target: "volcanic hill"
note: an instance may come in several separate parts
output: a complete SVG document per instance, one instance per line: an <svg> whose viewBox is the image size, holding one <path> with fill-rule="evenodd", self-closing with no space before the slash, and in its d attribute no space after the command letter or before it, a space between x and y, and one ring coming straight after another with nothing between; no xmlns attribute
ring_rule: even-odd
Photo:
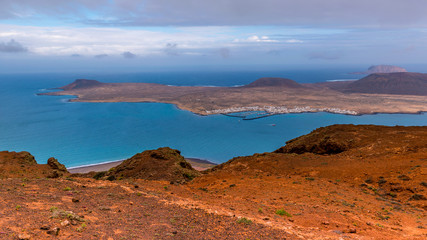
<svg viewBox="0 0 427 240"><path fill-rule="evenodd" d="M416 95L427 96L427 74L421 73L402 72L398 73L378 73L372 74L359 80L352 82L342 88L341 91L351 93L360 93L383 94L393 94L412 95Z"/></svg>
<svg viewBox="0 0 427 240"><path fill-rule="evenodd" d="M191 180L201 174L194 169L184 158L180 153L180 151L166 147L155 150L150 150L139 153L121 163L121 164L111 169L106 173L106 177L112 179L131 178L153 180L162 180L169 181L173 183L182 183Z"/></svg>
<svg viewBox="0 0 427 240"><path fill-rule="evenodd" d="M74 81L74 82L62 87L57 88L59 89L66 90L83 89L95 87L100 87L105 85L105 83L102 83L96 80L80 79L78 79Z"/></svg>
<svg viewBox="0 0 427 240"><path fill-rule="evenodd" d="M242 86L247 88L252 87L278 87L297 88L304 88L306 87L290 79L282 78L277 78L267 77L265 78L260 78L249 84Z"/></svg>

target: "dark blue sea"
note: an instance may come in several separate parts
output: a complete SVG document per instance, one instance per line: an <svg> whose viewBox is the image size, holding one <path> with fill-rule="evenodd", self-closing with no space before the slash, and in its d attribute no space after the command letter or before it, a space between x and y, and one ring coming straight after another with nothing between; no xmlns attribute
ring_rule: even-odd
<svg viewBox="0 0 427 240"><path fill-rule="evenodd" d="M218 163L224 162L234 157L272 151L284 145L286 141L309 132L318 127L341 123L392 125L427 125L427 114L384 114L357 116L352 116L324 113L316 113L277 115L250 121L242 121L236 118L221 115L205 116L196 115L190 112L177 109L174 105L157 103L68 103L69 97L36 96L36 94L50 88L66 85L78 78L94 79L106 82L148 82L184 86L231 86L247 84L261 77L287 77L303 83L340 79L353 79L361 76L345 74L359 69L323 69L319 70L271 71L207 71L151 72L123 74L67 73L7 74L0 75L0 150L19 151L28 151L34 155L39 163L45 163L49 157L54 157L69 167L99 163L129 158L139 152L164 146L179 149L185 157L206 159Z"/></svg>

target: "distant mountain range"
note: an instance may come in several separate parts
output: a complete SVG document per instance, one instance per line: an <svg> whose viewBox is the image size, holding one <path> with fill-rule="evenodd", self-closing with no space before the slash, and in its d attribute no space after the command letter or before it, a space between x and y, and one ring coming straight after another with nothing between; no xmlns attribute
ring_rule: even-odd
<svg viewBox="0 0 427 240"><path fill-rule="evenodd" d="M344 93L360 93L383 94L415 95L427 96L427 74L407 72L395 72L391 73L377 73L371 74L357 81L347 81L322 83L322 85ZM265 87L276 87L296 89L299 88L305 88L315 84L300 84L290 79L282 78L261 78L247 85L243 86L244 88ZM369 68L372 70L390 70L394 69L399 71L399 67L395 68L387 68L387 66L376 66L379 68Z"/></svg>
<svg viewBox="0 0 427 240"><path fill-rule="evenodd" d="M261 78L249 84L245 85L239 88L269 88L273 87L291 89L304 89L316 86L326 87L344 93L360 93L383 94L416 95L427 96L427 74L422 73L402 72L396 72L394 73L377 73L371 74L359 80L353 81L326 82L314 84L300 84L290 79L284 78L273 78L269 77L265 78ZM88 89L92 88L112 86L113 84L104 83L94 80L78 79L72 83L59 88L66 91L71 90Z"/></svg>

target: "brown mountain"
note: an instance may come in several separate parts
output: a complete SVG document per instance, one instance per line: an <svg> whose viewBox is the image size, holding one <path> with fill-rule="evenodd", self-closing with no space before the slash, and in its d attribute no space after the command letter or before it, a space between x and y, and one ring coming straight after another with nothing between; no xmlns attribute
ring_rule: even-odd
<svg viewBox="0 0 427 240"><path fill-rule="evenodd" d="M185 182L199 175L199 172L192 168L192 167L184 158L180 153L180 151L166 147L155 150L150 150L139 153L124 161L119 165L113 168L106 173L108 179L134 178L152 180L164 180L172 182Z"/></svg>
<svg viewBox="0 0 427 240"><path fill-rule="evenodd" d="M243 86L244 87L274 87L274 86L278 87L297 88L305 88L304 86L290 79L284 78L280 78L264 77L266 78L261 78L247 85Z"/></svg>
<svg viewBox="0 0 427 240"><path fill-rule="evenodd" d="M390 94L413 95L420 95L424 96L427 95L427 74L419 73L401 72L399 73L380 73L372 74L357 81L352 82L344 87L341 91L349 93L362 93L385 94Z"/></svg>
<svg viewBox="0 0 427 240"><path fill-rule="evenodd" d="M382 73L386 73L403 72L407 72L407 70L401 67L390 65L376 65L369 67L367 71L363 72L355 72L351 74L365 74Z"/></svg>
<svg viewBox="0 0 427 240"><path fill-rule="evenodd" d="M107 84L103 83L102 83L96 80L78 79L72 83L62 87L58 88L59 89L67 90L82 89L95 87L99 87Z"/></svg>

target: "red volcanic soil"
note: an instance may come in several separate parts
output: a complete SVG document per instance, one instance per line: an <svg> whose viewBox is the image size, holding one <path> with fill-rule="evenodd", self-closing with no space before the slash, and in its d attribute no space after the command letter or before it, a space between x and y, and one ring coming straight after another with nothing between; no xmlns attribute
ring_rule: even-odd
<svg viewBox="0 0 427 240"><path fill-rule="evenodd" d="M36 165L28 154L0 152L1 173L0 188L0 239L42 239L427 239L427 127L401 127L336 125L318 129L307 135L291 140L283 147L274 152L236 158L205 171L184 185L166 178L176 162L170 159L182 161L178 151L166 148L136 154L132 161L120 171L121 180L98 180L82 175L69 175L65 172L62 177L50 179L30 174L26 167L48 171L47 165ZM162 158L171 165L163 165L164 171L157 180L144 180L145 176L162 170L153 166ZM141 173L136 174L134 169L140 169ZM4 164L6 154L8 165Z"/></svg>
<svg viewBox="0 0 427 240"><path fill-rule="evenodd" d="M318 129L307 135L289 141L286 146L279 149L274 153L256 154L252 156L235 158L210 170L204 175L191 182L188 186L195 192L199 188L201 202L213 209L220 208L225 212L232 212L278 228L286 228L288 232L292 232L305 239L335 239L346 236L352 239L422 239L426 237L427 183L427 127L396 127L336 125ZM275 213L282 208L291 216L281 216Z"/></svg>

